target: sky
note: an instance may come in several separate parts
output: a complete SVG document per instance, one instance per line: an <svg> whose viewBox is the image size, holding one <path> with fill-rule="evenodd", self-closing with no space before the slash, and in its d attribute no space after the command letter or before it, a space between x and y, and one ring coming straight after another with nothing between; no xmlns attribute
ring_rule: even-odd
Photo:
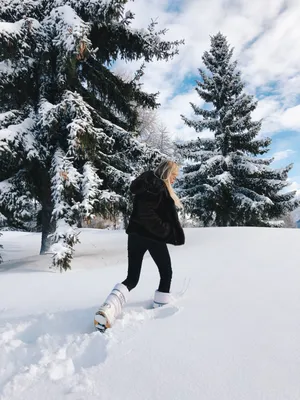
<svg viewBox="0 0 300 400"><path fill-rule="evenodd" d="M253 120L263 119L261 135L271 137L272 142L268 156L274 157L273 168L279 168L292 163L295 165L288 175L291 183L290 188L297 190L300 196L300 53L299 49L300 31L298 26L300 18L300 0L139 0L126 5L136 15L132 27L137 28L147 27L151 19L156 20L159 28L167 28L166 39L170 40L185 39L185 44L180 46L179 54L170 61L155 61L147 65L143 81L145 90L151 92L160 92L158 100L161 105L158 113L160 118L167 128L172 137L189 140L198 137L194 130L184 125L180 115L195 118L189 102L193 102L200 106L204 104L195 91L196 81L199 77L198 68L202 66L202 56L204 51L210 49L210 36L220 32L224 34L234 49L233 59L238 60L238 68L241 70L247 93L254 95L258 101L258 106L253 115ZM136 70L140 64L132 63L122 66L131 71Z"/></svg>

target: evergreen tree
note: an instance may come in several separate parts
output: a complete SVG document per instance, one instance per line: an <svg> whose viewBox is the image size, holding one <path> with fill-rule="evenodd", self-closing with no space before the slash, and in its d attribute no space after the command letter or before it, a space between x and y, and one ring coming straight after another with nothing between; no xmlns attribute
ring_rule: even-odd
<svg viewBox="0 0 300 400"><path fill-rule="evenodd" d="M47 252L49 234L55 245L53 263L61 269L69 269L73 251L73 245L79 240L73 227L82 217L91 218L94 212L109 212L112 202L125 212L129 208L126 199L130 177L133 172L160 159L161 155L140 144L129 131L133 131L137 124L137 107L157 107L156 95L144 93L140 84L143 68L137 71L136 76L130 82L126 82L112 72L111 65L119 58L129 61L139 60L143 63L154 59L167 60L178 52L179 41L171 42L160 40L165 31L157 31L153 21L147 29L131 29L131 23L135 15L124 9L128 0L5 0L0 0L0 199L0 212L17 225L24 223L32 216L34 204L39 203L38 213L42 229L41 253Z"/></svg>
<svg viewBox="0 0 300 400"><path fill-rule="evenodd" d="M257 104L252 97L244 93L244 84L241 79L241 73L236 70L237 62L231 60L233 53L233 49L229 47L225 36L219 33L211 38L211 47L209 52L205 52L203 56L204 69L199 69L201 79L197 83L196 91L207 104L202 108L191 104L197 119L191 120L182 116L187 125L194 128L197 133L207 130L213 134L213 138L197 139L179 146L183 155L189 160L184 169L183 178L180 185L187 209L205 225L230 226L273 226L279 224L275 220L296 207L295 192L283 193L282 189L288 186L287 178L292 165L279 169L273 169L270 165L273 160L257 157L267 152L271 141L267 138L258 138L261 127L261 121L253 121L251 115Z"/></svg>

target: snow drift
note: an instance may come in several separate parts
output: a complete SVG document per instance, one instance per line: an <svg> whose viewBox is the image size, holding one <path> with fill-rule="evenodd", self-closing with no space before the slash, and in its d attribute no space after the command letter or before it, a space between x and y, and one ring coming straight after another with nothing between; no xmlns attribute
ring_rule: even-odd
<svg viewBox="0 0 300 400"><path fill-rule="evenodd" d="M0 400L66 399L77 400L154 400L158 399L187 400L300 400L300 299L299 230L243 228L186 229L187 245L177 248L170 246L174 275L172 288L177 301L165 308L154 310L149 307L158 282L158 272L150 256L145 258L140 284L132 293L121 319L103 335L93 330L93 317L95 311L115 283L125 278L127 269L126 236L123 231L82 230L81 244L77 247L72 271L61 274L48 268L52 261L46 256L37 256L40 237L33 233L5 232L2 238L5 250L0 272Z"/></svg>

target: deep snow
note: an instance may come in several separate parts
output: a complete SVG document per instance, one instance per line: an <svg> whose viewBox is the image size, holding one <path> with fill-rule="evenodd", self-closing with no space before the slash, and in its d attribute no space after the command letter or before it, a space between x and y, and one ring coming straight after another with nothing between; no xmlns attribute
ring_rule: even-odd
<svg viewBox="0 0 300 400"><path fill-rule="evenodd" d="M37 256L41 235L16 232L3 232L4 262L0 267L0 400L58 400L62 399L81 400L161 400L300 400L300 259L299 254L300 230L243 228L186 229L187 244L182 247L170 247L174 270L173 291L177 300L170 306L156 310L149 309L158 281L158 272L150 256L146 257L139 286L132 292L122 318L103 335L93 330L93 314L114 285L125 278L127 269L126 234L122 231L105 231L86 229L81 232L81 244L77 245L72 271L61 274L49 269L50 256ZM178 294L187 288L183 296Z"/></svg>

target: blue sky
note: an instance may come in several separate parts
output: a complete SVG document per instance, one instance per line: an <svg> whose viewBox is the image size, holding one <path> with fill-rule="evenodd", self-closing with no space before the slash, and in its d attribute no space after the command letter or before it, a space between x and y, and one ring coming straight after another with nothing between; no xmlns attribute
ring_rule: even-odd
<svg viewBox="0 0 300 400"><path fill-rule="evenodd" d="M253 115L254 119L263 119L261 134L272 138L272 144L268 155L275 157L274 167L281 167L294 162L294 167L290 173L291 188L300 191L300 53L298 49L300 38L300 30L298 26L300 18L300 4L299 0L221 0L139 0L128 4L128 8L134 12L136 17L133 26L138 28L147 26L151 18L158 21L158 27L167 28L166 38L170 40L185 39L185 45L180 47L179 55L169 62L154 62L147 66L143 80L145 89L152 92L160 91L159 101L161 105L159 116L172 136L189 139L196 137L195 132L183 124L180 113L192 118L191 101L201 106L201 100L195 92L195 81L198 77L198 68L202 66L202 53L210 48L210 36L220 31L227 36L229 42L234 48L234 59L238 60L238 67L246 84L246 91L257 98L258 106ZM128 71L134 71L139 64L132 63L125 66Z"/></svg>

